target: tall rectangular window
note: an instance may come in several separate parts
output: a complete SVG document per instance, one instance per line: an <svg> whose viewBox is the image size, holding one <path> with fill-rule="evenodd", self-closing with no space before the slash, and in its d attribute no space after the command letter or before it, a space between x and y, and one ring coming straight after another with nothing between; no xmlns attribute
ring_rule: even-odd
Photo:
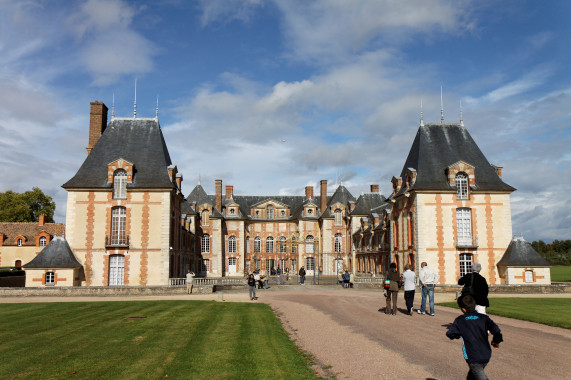
<svg viewBox="0 0 571 380"><path fill-rule="evenodd" d="M314 252L314 240L313 236L309 235L306 238L306 253L311 254L315 253Z"/></svg>
<svg viewBox="0 0 571 380"><path fill-rule="evenodd" d="M55 285L55 273L53 272L46 272L45 275L45 285Z"/></svg>
<svg viewBox="0 0 571 380"><path fill-rule="evenodd" d="M457 198L460 199L468 199L468 177L466 174L462 173L458 173L455 178L456 185L457 191Z"/></svg>
<svg viewBox="0 0 571 380"><path fill-rule="evenodd" d="M342 224L342 213L341 209L336 209L334 213L334 225L337 226L341 226Z"/></svg>
<svg viewBox="0 0 571 380"><path fill-rule="evenodd" d="M125 245L126 243L126 207L114 207L112 210L111 236L111 245Z"/></svg>
<svg viewBox="0 0 571 380"><path fill-rule="evenodd" d="M458 208L456 211L457 224L457 228L458 244L461 245L472 245L471 220L471 210L468 208Z"/></svg>
<svg viewBox="0 0 571 380"><path fill-rule="evenodd" d="M119 169L114 172L113 181L113 199L126 199L127 174L125 170Z"/></svg>
<svg viewBox="0 0 571 380"><path fill-rule="evenodd" d="M308 257L306 260L306 268L309 272L309 270L314 270L315 268L314 262L315 264L315 262L313 257Z"/></svg>
<svg viewBox="0 0 571 380"><path fill-rule="evenodd" d="M260 253L261 249L261 241L260 237L256 237L254 240L254 253Z"/></svg>
<svg viewBox="0 0 571 380"><path fill-rule="evenodd" d="M201 239L201 253L210 253L210 236L208 235L203 235Z"/></svg>
<svg viewBox="0 0 571 380"><path fill-rule="evenodd" d="M468 253L463 253L459 255L460 263L460 276L464 276L465 274L470 273L472 264L472 255Z"/></svg>
<svg viewBox="0 0 571 380"><path fill-rule="evenodd" d="M201 260L201 272L206 273L208 273L210 270L210 261L208 259L205 259Z"/></svg>
<svg viewBox="0 0 571 380"><path fill-rule="evenodd" d="M236 237L234 236L230 236L228 240L228 252L231 253L236 253L237 248L236 243Z"/></svg>

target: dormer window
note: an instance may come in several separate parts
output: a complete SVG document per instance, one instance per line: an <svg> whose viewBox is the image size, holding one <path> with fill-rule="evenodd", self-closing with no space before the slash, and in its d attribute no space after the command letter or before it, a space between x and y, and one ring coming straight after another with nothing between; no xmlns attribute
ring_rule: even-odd
<svg viewBox="0 0 571 380"><path fill-rule="evenodd" d="M341 226L342 224L342 213L341 209L336 209L334 212L334 222L335 226Z"/></svg>
<svg viewBox="0 0 571 380"><path fill-rule="evenodd" d="M313 213L313 209L307 209L307 213L308 215L312 215Z"/></svg>
<svg viewBox="0 0 571 380"><path fill-rule="evenodd" d="M274 207L272 205L268 205L266 209L267 220L268 219L273 219L274 217Z"/></svg>
<svg viewBox="0 0 571 380"><path fill-rule="evenodd" d="M204 226L208 226L209 224L209 211L207 210L203 210L202 213L202 225Z"/></svg>
<svg viewBox="0 0 571 380"><path fill-rule="evenodd" d="M456 187L457 191L457 198L460 199L468 199L468 176L464 173L458 173L455 178Z"/></svg>
<svg viewBox="0 0 571 380"><path fill-rule="evenodd" d="M17 242L17 246L22 246L23 244L23 239L18 239Z"/></svg>
<svg viewBox="0 0 571 380"><path fill-rule="evenodd" d="M114 172L113 179L113 199L126 199L127 174L125 170L119 169Z"/></svg>
<svg viewBox="0 0 571 380"><path fill-rule="evenodd" d="M281 213L280 213L282 217L285 217L286 213L285 214L285 210L281 210Z"/></svg>
<svg viewBox="0 0 571 380"><path fill-rule="evenodd" d="M41 236L43 237L40 237L39 242L39 246L41 247L45 247L47 242L47 238L45 236Z"/></svg>

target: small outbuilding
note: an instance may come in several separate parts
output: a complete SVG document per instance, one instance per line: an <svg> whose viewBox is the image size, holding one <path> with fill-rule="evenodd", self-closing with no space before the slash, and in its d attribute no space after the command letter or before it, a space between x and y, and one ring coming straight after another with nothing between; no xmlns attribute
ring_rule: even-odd
<svg viewBox="0 0 571 380"><path fill-rule="evenodd" d="M517 237L512 240L501 259L497 264L498 272L500 276L502 284L509 285L519 285L523 284L538 285L551 284L550 267L553 265L545 259L527 242L521 237Z"/></svg>
<svg viewBox="0 0 571 380"><path fill-rule="evenodd" d="M63 236L56 236L38 255L23 267L26 272L26 287L51 286L79 286L84 275L82 264L78 261L66 240Z"/></svg>

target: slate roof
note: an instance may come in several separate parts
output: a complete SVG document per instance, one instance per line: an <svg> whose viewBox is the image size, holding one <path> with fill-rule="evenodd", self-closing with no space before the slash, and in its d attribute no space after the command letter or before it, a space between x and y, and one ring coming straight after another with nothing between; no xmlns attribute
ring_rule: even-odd
<svg viewBox="0 0 571 380"><path fill-rule="evenodd" d="M470 135L465 127L458 124L450 124L430 123L419 127L415 138L401 173L403 184L399 193L407 191L405 181L407 168L414 168L417 172L416 181L412 188L416 190L452 190L445 173L447 167L461 160L475 167L475 190L490 191L506 191L511 192L516 189L503 182Z"/></svg>
<svg viewBox="0 0 571 380"><path fill-rule="evenodd" d="M83 188L111 188L112 184L107 182L108 167L109 163L122 158L134 164L133 182L127 184L127 188L176 188L170 179L167 168L172 164L158 120L154 119L112 119L103 133L73 178L61 186L66 189Z"/></svg>
<svg viewBox="0 0 571 380"><path fill-rule="evenodd" d="M545 259L527 242L522 238L514 238L510 243L503 256L497 264L498 266L502 266L543 267L553 266Z"/></svg>
<svg viewBox="0 0 571 380"><path fill-rule="evenodd" d="M55 236L45 248L28 263L22 266L27 269L37 268L39 269L60 268L79 268L83 266L81 264L77 259L66 240L61 236Z"/></svg>
<svg viewBox="0 0 571 380"><path fill-rule="evenodd" d="M17 246L17 242L14 241L18 236L22 236L26 238L26 241L22 243L22 246L36 246L36 236L42 232L45 232L51 236L59 235L63 235L65 231L65 225L61 223L45 223L42 227L36 222L0 222L0 233L4 234L4 239L3 246Z"/></svg>
<svg viewBox="0 0 571 380"><path fill-rule="evenodd" d="M355 208L351 213L351 215L368 215L371 211L373 209L380 206L385 203L386 198L379 193L367 193L360 195L356 202Z"/></svg>
<svg viewBox="0 0 571 380"><path fill-rule="evenodd" d="M322 215L323 218L333 218L334 216L329 207L329 206L338 202L344 205L348 205L350 202L354 202L355 200L354 196L342 185L339 185L333 195L330 198L327 204L328 207Z"/></svg>

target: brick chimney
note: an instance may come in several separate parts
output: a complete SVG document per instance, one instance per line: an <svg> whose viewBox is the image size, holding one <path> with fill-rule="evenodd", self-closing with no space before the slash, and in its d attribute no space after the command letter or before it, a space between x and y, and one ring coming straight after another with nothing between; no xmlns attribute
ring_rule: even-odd
<svg viewBox="0 0 571 380"><path fill-rule="evenodd" d="M103 102L94 101L90 103L91 107L90 116L89 141L87 149L88 154L90 154L91 150L95 145L104 131L107 125L107 117L108 109Z"/></svg>
<svg viewBox="0 0 571 380"><path fill-rule="evenodd" d="M307 186L306 185L305 190L306 199L313 199L313 186Z"/></svg>
<svg viewBox="0 0 571 380"><path fill-rule="evenodd" d="M220 212L221 212L222 204L222 180L218 179L216 180L215 181L215 195L216 209Z"/></svg>
<svg viewBox="0 0 571 380"><path fill-rule="evenodd" d="M320 210L322 214L325 210L327 206L327 180L321 180L320 183Z"/></svg>
<svg viewBox="0 0 571 380"><path fill-rule="evenodd" d="M183 178L182 174L178 173L177 175L176 173L176 180L177 186L180 192L181 190L182 192L182 184Z"/></svg>
<svg viewBox="0 0 571 380"><path fill-rule="evenodd" d="M45 222L45 213L44 215L43 213L39 215L39 220L38 225L40 226L44 226Z"/></svg>
<svg viewBox="0 0 571 380"><path fill-rule="evenodd" d="M228 200L233 198L233 186L229 185L225 186L225 199L227 199Z"/></svg>
<svg viewBox="0 0 571 380"><path fill-rule="evenodd" d="M379 191L379 185L377 184L372 184L371 183L370 188L371 193L378 193Z"/></svg>

